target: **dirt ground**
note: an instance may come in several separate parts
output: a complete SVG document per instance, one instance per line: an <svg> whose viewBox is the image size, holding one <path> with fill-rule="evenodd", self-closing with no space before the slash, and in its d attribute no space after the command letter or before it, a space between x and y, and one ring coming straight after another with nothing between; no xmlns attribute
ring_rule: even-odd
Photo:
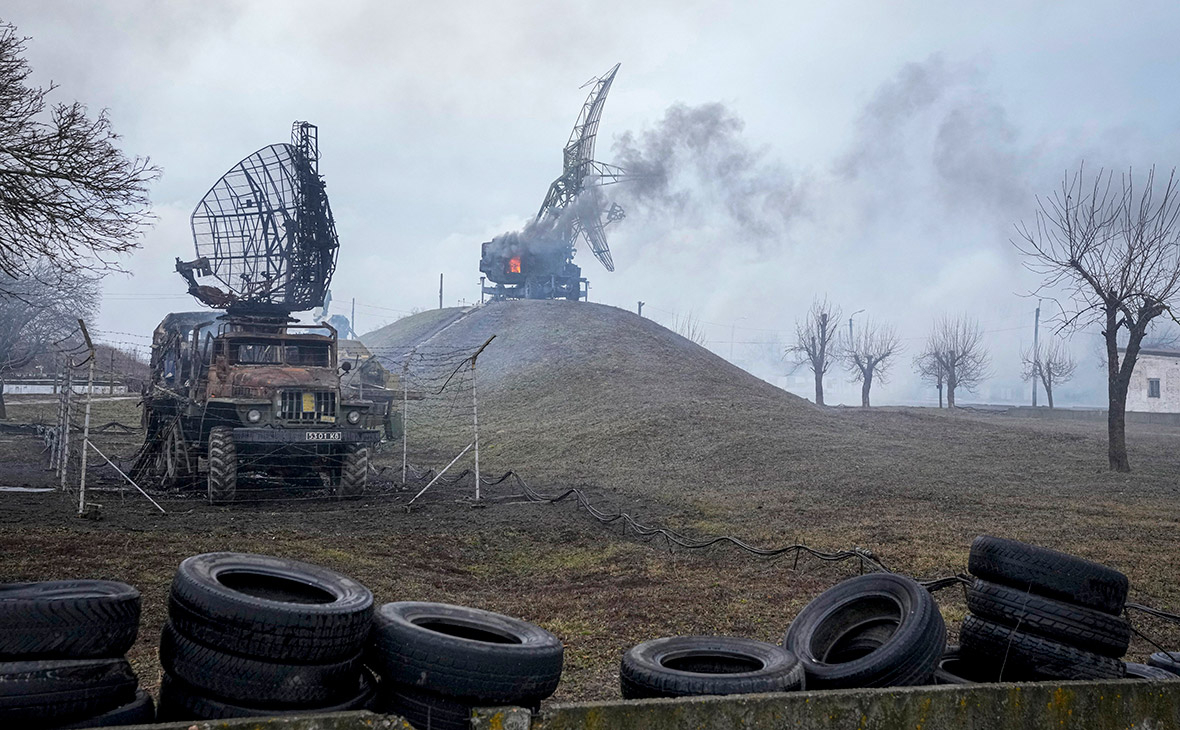
<svg viewBox="0 0 1180 730"><path fill-rule="evenodd" d="M525 501L511 481L487 489L485 503L473 506L471 481L435 487L409 510L410 489L399 488L384 471L360 503L338 503L317 492L264 489L233 507L210 507L192 493L152 492L168 513L162 514L132 489L120 490L112 469L93 470L91 501L102 505L98 521L76 518L76 495L57 492L0 492L0 581L82 577L120 579L139 587L145 600L142 630L130 656L146 688L158 687L157 645L175 565L188 555L215 550L238 550L287 556L336 568L369 585L378 601L433 600L478 606L530 619L556 633L566 644L566 673L555 700L616 698L618 659L628 646L656 636L693 633L730 634L778 642L795 612L823 590L858 571L856 563L826 564L813 558L759 559L724 546L698 551L672 550L661 540L645 542L616 525L603 526L571 502L541 504ZM793 460L770 466L746 454L739 439L726 446L737 453L725 462L654 454L655 468L639 480L527 459L494 458L496 468L515 468L541 492L583 486L597 506L700 537L731 534L768 547L801 541L819 549L868 548L892 569L926 579L964 571L970 540L982 531L1037 542L1112 564L1132 577L1132 599L1170 611L1180 610L1178 524L1180 520L1180 428L1130 426L1131 460L1137 471L1125 476L1106 472L1102 425L920 409L819 409L811 432L798 435ZM54 485L37 437L0 432L0 486L37 488ZM1180 647L1179 627L1132 614L1136 627L1169 648ZM93 422L139 423L134 401L96 405ZM937 594L953 638L965 611L962 592L955 587ZM96 437L101 448L126 457L135 437L121 432ZM11 404L10 422L43 420L53 406ZM1136 637L1129 659L1143 660L1153 647ZM392 467L396 456L385 452L377 463Z"/></svg>

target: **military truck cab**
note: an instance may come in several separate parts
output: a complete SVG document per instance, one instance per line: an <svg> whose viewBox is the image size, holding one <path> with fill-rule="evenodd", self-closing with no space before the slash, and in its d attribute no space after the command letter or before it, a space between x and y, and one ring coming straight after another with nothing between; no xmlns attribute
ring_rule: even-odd
<svg viewBox="0 0 1180 730"><path fill-rule="evenodd" d="M239 474L248 472L289 477L325 476L339 497L357 497L363 492L367 480L369 448L379 442L385 413L370 400L353 397L341 388L341 374L349 368L338 366L337 332L327 324L303 325L284 318L184 313L168 315L156 330L153 338L152 377L144 392L145 450L135 467L173 480L205 473L209 499L217 503L234 499Z"/></svg>

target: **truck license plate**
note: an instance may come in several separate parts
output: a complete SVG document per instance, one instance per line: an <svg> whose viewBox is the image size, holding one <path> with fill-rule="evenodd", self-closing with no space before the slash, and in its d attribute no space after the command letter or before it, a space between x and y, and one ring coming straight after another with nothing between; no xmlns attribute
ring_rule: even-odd
<svg viewBox="0 0 1180 730"><path fill-rule="evenodd" d="M342 441L342 431L308 431L306 434L306 440L311 441Z"/></svg>

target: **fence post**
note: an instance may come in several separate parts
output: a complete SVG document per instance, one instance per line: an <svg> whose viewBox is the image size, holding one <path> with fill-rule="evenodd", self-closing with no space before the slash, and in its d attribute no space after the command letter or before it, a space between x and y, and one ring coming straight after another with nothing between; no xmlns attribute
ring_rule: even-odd
<svg viewBox="0 0 1180 730"><path fill-rule="evenodd" d="M493 334L471 357L472 384L474 444L475 487L475 500L479 501L481 497L480 468L479 455L479 439L478 416L476 389L476 364L479 356L495 337Z"/></svg>
<svg viewBox="0 0 1180 730"><path fill-rule="evenodd" d="M476 390L476 357L473 357L471 370L472 384L474 447L475 494L475 500L479 502L481 495L479 448L479 433L478 414Z"/></svg>
<svg viewBox="0 0 1180 730"><path fill-rule="evenodd" d="M403 413L402 417L403 445L402 484L407 484L407 458L408 436L408 378L410 357L412 357L413 351L407 354L403 364L402 382L403 388Z"/></svg>
<svg viewBox="0 0 1180 730"><path fill-rule="evenodd" d="M73 368L72 363L67 363L66 379L64 393L65 400L61 431L61 445L59 471L60 482L59 486L62 491L66 491L69 451L69 440L71 420L73 385Z"/></svg>
<svg viewBox="0 0 1180 730"><path fill-rule="evenodd" d="M86 485L90 419L92 399L94 386L94 376L96 360L96 351L83 320L79 319L79 325L89 351L88 381L85 405L83 431L83 439L81 445L81 452L78 514L82 516L85 512L85 491Z"/></svg>

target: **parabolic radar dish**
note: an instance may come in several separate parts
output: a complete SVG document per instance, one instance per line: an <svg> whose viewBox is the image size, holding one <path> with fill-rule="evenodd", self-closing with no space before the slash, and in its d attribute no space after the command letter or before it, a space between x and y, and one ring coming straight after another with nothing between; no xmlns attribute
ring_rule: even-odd
<svg viewBox="0 0 1180 730"><path fill-rule="evenodd" d="M322 304L336 264L339 243L323 180L319 174L317 127L306 122L294 123L291 143L269 145L245 158L224 174L201 200L190 219L198 259L191 262L177 261L177 270L187 279L190 293L209 306L243 314L278 315L315 308Z"/></svg>

